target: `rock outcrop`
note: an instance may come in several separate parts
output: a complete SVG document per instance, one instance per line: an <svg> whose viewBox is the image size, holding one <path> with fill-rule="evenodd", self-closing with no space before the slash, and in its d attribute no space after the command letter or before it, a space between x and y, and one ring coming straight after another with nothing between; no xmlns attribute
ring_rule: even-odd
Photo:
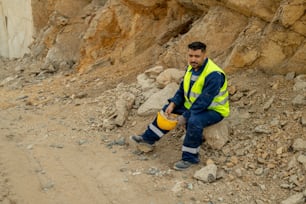
<svg viewBox="0 0 306 204"><path fill-rule="evenodd" d="M137 74L154 65L160 65L170 68L183 68L185 64L186 45L191 41L198 40L204 41L208 47L209 57L214 58L219 65L229 72L241 69L258 68L270 73L286 74L290 71L301 74L306 72L304 65L306 60L305 43L306 29L305 0L284 0L229 1L223 0L218 1L208 0L202 1L168 0L120 0L98 1L82 0L72 1L48 0L43 5L40 1L31 0L31 8L26 9L25 13L29 15L29 19L33 18L33 42L30 46L31 57L43 60L43 69L55 71L68 69L72 68L82 73L106 67L113 67L117 70L124 70L127 66ZM6 0L0 0L3 11L11 9L15 3L5 4ZM5 56L5 50L16 49L2 42L1 55ZM0 21L6 22L2 11ZM4 41L12 38L10 32L8 38L0 38ZM26 53L28 49L20 49L21 52ZM7 16L10 22L14 17Z"/></svg>

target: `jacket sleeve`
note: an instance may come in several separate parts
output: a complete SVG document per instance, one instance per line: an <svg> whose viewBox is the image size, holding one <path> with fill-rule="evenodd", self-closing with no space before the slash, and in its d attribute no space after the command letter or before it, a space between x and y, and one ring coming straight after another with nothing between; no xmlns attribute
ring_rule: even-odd
<svg viewBox="0 0 306 204"><path fill-rule="evenodd" d="M190 114L195 114L199 113L203 111L206 111L209 106L214 98L219 92L224 83L225 79L224 75L221 73L217 72L213 72L207 76L203 87L202 92L200 95L192 105L190 109L187 111L183 113L183 116L188 119L190 116Z"/></svg>
<svg viewBox="0 0 306 204"><path fill-rule="evenodd" d="M179 86L179 89L178 89L173 97L169 99L168 100L169 103L172 102L176 104L176 106L182 106L184 103L184 95L183 80L182 80Z"/></svg>

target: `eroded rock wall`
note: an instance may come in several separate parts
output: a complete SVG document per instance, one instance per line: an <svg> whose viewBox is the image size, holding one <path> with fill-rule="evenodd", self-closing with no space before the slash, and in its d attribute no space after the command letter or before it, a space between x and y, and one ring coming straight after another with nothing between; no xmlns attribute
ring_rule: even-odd
<svg viewBox="0 0 306 204"><path fill-rule="evenodd" d="M306 0L250 0L246 1L224 0L110 0L47 0L43 3L37 0L32 0L33 15L35 31L35 40L31 45L31 54L33 58L44 60L43 69L59 70L64 69L73 69L83 73L93 69L101 69L113 66L115 70L126 66L131 70L144 70L155 65L162 65L169 68L173 67L184 68L186 61L186 47L189 42L195 40L201 40L207 44L209 56L228 72L244 69L255 68L262 69L270 73L276 73L283 74L292 71L299 73L306 73L305 63L306 59L305 43L306 29ZM0 49L6 49L4 45Z"/></svg>

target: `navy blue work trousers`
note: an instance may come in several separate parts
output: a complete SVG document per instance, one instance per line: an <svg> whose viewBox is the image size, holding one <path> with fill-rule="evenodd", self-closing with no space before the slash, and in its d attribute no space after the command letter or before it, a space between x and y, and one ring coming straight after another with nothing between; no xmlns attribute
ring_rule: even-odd
<svg viewBox="0 0 306 204"><path fill-rule="evenodd" d="M201 112L197 114L190 114L190 116L186 122L186 134L183 142L182 149L182 160L191 162L192 163L199 163L199 153L200 147L203 142L203 128L204 128L219 122L223 119L223 116L217 112L212 110L207 110ZM159 128L157 124L157 118L155 118L145 131L142 136L145 141L150 144L153 144L160 139L165 134L170 131L164 130ZM177 106L173 111L173 113L181 115L187 110L184 106ZM168 104L163 107L164 112L168 105Z"/></svg>

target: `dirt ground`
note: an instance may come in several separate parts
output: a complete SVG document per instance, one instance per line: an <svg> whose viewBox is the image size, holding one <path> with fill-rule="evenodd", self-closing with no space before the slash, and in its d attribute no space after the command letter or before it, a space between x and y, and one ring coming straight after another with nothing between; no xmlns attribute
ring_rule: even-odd
<svg viewBox="0 0 306 204"><path fill-rule="evenodd" d="M176 204L199 203L221 204L244 203L252 204L271 203L278 203L305 189L305 170L299 162L292 168L288 170L288 162L300 152L290 151L292 143L296 138L306 139L305 127L300 124L300 116L304 108L293 107L291 102L294 95L292 91L293 81L286 80L284 76L269 76L258 71L250 70L229 75L229 81L232 88L237 90L231 102L232 112L230 142L221 150L214 150L204 143L201 150L201 163L187 171L179 172L172 169L173 163L181 158L181 140L182 132L178 131L171 132L158 142L153 152L145 154L136 151L128 142L128 136L142 132L155 115L144 117L137 116L135 108L131 112L128 119L123 127L116 127L111 130L103 129L101 124L105 119L110 107L114 105L111 94L118 83L123 81L127 86L135 81L135 74L128 70L116 72L112 76L105 75L108 70L97 70L81 75L74 73L58 73L45 77L17 69L19 61L5 61L0 65L0 83L12 76L11 81L4 83L0 87L0 204L56 204L111 203L115 204L128 203L172 203ZM193 178L194 173L206 164L209 158L217 164L221 177L213 183L204 183ZM255 132L255 127L268 124L272 129L271 133ZM271 106L264 110L262 105L272 97L276 97ZM278 119L278 124L274 126L270 122ZM296 180L292 181L294 175Z"/></svg>

